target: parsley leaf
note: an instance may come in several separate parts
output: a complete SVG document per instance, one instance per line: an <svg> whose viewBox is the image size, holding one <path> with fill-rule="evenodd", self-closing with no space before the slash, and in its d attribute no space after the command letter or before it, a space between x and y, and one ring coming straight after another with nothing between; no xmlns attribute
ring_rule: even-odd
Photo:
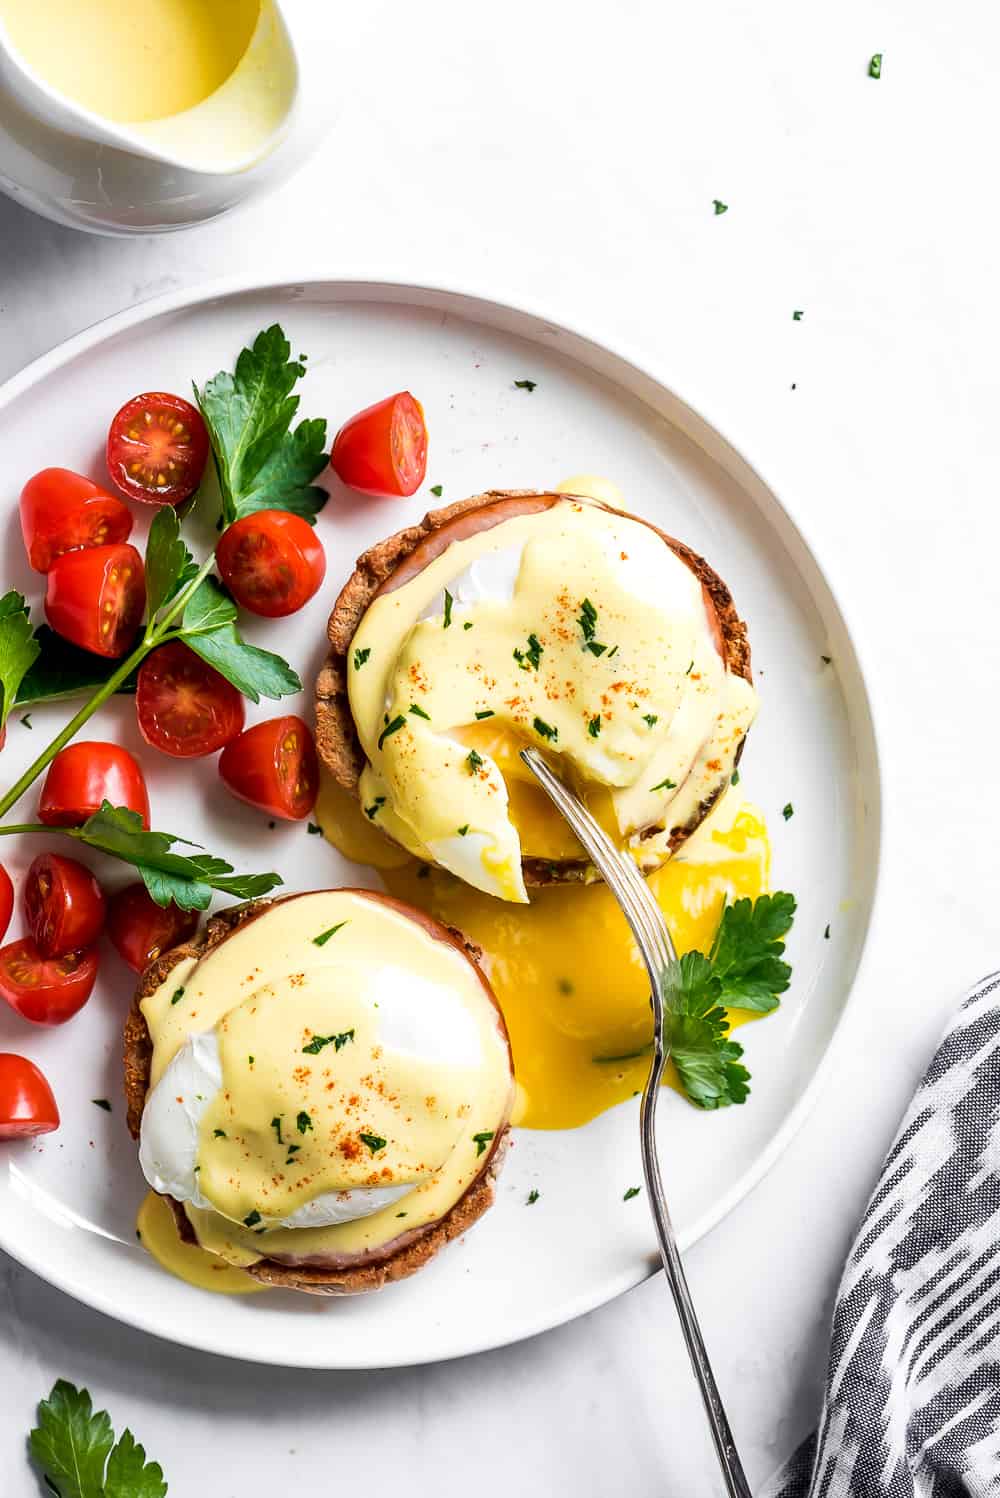
<svg viewBox="0 0 1000 1498"><path fill-rule="evenodd" d="M298 410L299 397L291 392L305 373L304 364L290 359L290 344L277 323L259 334L251 347L241 350L234 373L220 372L201 389L195 386L195 396L208 429L222 497L224 521L228 524L242 516L266 508L286 509L313 523L327 499L326 492L311 483L326 465L326 423L322 420L302 420L293 432L290 425Z"/></svg>
<svg viewBox="0 0 1000 1498"><path fill-rule="evenodd" d="M301 679L281 657L243 641L235 624L237 607L214 578L208 577L200 585L184 609L181 634L186 644L255 704L262 696L276 700L302 691Z"/></svg>
<svg viewBox="0 0 1000 1498"><path fill-rule="evenodd" d="M174 845L198 846L173 834L144 830L140 814L125 808L114 808L107 800L80 828L63 828L58 831L84 844L136 867L154 901L164 907L172 902L182 909L206 909L213 889L243 900L264 895L283 882L276 873L237 875L229 863L200 851L192 856L172 852Z"/></svg>
<svg viewBox="0 0 1000 1498"><path fill-rule="evenodd" d="M436 497L441 498L443 491L443 487L441 484L437 484L430 487L430 493Z"/></svg>
<svg viewBox="0 0 1000 1498"><path fill-rule="evenodd" d="M14 705L23 679L39 655L41 649L33 636L27 607L23 595L13 590L0 598L0 729Z"/></svg>
<svg viewBox="0 0 1000 1498"><path fill-rule="evenodd" d="M758 897L755 901L743 898L726 907L709 956L720 983L719 999L724 1006L768 1013L779 1005L779 997L789 987L791 968L782 958L785 937L792 926L796 909L796 897L784 891Z"/></svg>
<svg viewBox="0 0 1000 1498"><path fill-rule="evenodd" d="M121 660L103 658L86 651L55 634L47 624L43 624L35 631L34 640L38 648L37 656L21 680L15 700L19 706L30 706L41 702L65 700L83 692L91 692L102 686L120 668ZM136 690L137 672L132 672L117 690L122 694L134 694ZM0 615L0 641L3 635L3 621Z"/></svg>
<svg viewBox="0 0 1000 1498"><path fill-rule="evenodd" d="M740 1063L743 1048L727 1038L728 1025L726 1012L719 1002L720 983L708 959L701 952L693 951L684 954L669 970L664 982L664 993L670 1042L670 1054L686 1094L693 1103L707 1110L743 1103L749 1093L749 1073Z"/></svg>
<svg viewBox="0 0 1000 1498"><path fill-rule="evenodd" d="M191 581L198 571L193 558L180 536L180 522L175 508L171 505L163 505L155 514L148 537L145 560L145 573L148 616L151 620L186 581Z"/></svg>
<svg viewBox="0 0 1000 1498"><path fill-rule="evenodd" d="M159 1464L146 1462L145 1452L127 1429L116 1443L109 1415L104 1411L94 1411L89 1392L60 1379L38 1407L38 1424L31 1432L29 1440L32 1456L50 1489L64 1498L165 1498L167 1487Z"/></svg>

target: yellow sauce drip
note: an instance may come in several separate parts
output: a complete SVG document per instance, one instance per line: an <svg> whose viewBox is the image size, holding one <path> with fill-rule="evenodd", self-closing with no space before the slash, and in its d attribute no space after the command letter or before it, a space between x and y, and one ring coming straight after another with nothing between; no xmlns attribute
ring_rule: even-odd
<svg viewBox="0 0 1000 1498"><path fill-rule="evenodd" d="M176 1277L200 1289L226 1295L246 1295L258 1293L270 1288L196 1244L186 1243L179 1236L173 1213L163 1198L151 1190L143 1200L136 1219L137 1233L142 1244L160 1266Z"/></svg>
<svg viewBox="0 0 1000 1498"><path fill-rule="evenodd" d="M24 60L56 90L85 108L111 121L136 123L168 117L194 107L218 89L236 68L252 37L260 12L260 0L0 0L0 14L13 44Z"/></svg>
<svg viewBox="0 0 1000 1498"><path fill-rule="evenodd" d="M485 965L504 1013L511 1038L518 1089L515 1125L547 1129L578 1127L641 1089L648 1066L648 1056L631 1054L645 1047L650 1035L648 984L641 960L619 907L603 884L556 886L531 890L531 906L513 906L473 890L445 872L413 864L383 876L392 892L460 929L485 951ZM710 949L725 898L755 897L769 888L770 848L760 811L730 795L691 840L688 848L647 880L666 916L678 950ZM731 1015L734 1026L752 1017L744 1012ZM629 1058L599 1062L596 1057Z"/></svg>

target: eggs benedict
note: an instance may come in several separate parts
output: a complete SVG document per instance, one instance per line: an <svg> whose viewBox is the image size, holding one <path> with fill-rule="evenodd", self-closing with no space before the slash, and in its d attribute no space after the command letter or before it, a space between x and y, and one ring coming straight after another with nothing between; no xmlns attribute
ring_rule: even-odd
<svg viewBox="0 0 1000 1498"><path fill-rule="evenodd" d="M410 1274L479 1217L493 1201L493 1182L502 1160L514 1090L508 1035L493 993L465 942L432 918L390 897L363 890L329 890L252 903L212 918L202 936L161 956L144 974L125 1029L125 1065L129 1120L144 1176L173 1210L179 1235L263 1283L325 1294L364 1291Z"/></svg>
<svg viewBox="0 0 1000 1498"><path fill-rule="evenodd" d="M612 837L648 873L662 866L705 817L730 782L756 709L747 633L724 583L699 556L646 521L582 493L491 491L438 511L366 552L342 591L329 621L330 652L317 684L317 748L331 776L358 799L368 821L396 845L502 900L526 904L528 886L597 877L582 849L521 764L518 750L529 743L551 756Z"/></svg>

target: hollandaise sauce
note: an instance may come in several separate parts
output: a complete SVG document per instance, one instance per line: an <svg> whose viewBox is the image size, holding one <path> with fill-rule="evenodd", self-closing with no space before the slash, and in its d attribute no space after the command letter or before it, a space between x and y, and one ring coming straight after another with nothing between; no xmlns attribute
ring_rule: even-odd
<svg viewBox="0 0 1000 1498"><path fill-rule="evenodd" d="M150 1190L144 1199L136 1219L137 1236L142 1245L161 1266L173 1275L198 1288L225 1295L244 1295L262 1292L268 1287L195 1243L188 1243L180 1238L173 1214L164 1198Z"/></svg>
<svg viewBox="0 0 1000 1498"><path fill-rule="evenodd" d="M0 0L0 13L11 42L27 64L58 91L81 106L111 121L136 124L172 116L194 108L221 87L238 66L251 40L260 16L261 0Z"/></svg>
<svg viewBox="0 0 1000 1498"><path fill-rule="evenodd" d="M325 1260L345 1265L443 1217L478 1177L492 1140L500 1138L513 1101L509 1046L497 1009L477 969L446 934L381 898L350 891L322 891L281 900L200 957L181 962L142 1007L153 1041L150 1087L142 1120L140 1162L149 1185L183 1203L200 1245L236 1266L264 1258Z"/></svg>
<svg viewBox="0 0 1000 1498"><path fill-rule="evenodd" d="M325 781L316 814L326 836L346 855L376 865L391 892L461 930L484 951L484 965L503 1010L511 1040L517 1084L516 1125L556 1130L578 1126L641 1090L646 1075L651 1028L648 983L642 961L617 902L602 883L557 885L530 890L530 905L507 903L470 887L449 873L411 860L401 866L399 849L375 832L348 793ZM761 812L731 790L674 858L647 879L665 915L679 951L710 949L726 900L757 896L769 889L770 847ZM752 1017L746 1013L732 1012L731 1026Z"/></svg>

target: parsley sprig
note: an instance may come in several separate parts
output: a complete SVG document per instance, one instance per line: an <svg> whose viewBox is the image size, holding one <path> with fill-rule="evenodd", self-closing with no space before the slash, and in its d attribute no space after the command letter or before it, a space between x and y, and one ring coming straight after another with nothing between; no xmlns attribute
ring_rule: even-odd
<svg viewBox="0 0 1000 1498"><path fill-rule="evenodd" d="M60 1379L38 1407L38 1423L29 1437L31 1455L49 1490L59 1498L164 1498L168 1490L159 1464L147 1461L145 1451L127 1428L117 1440L107 1411L94 1411L89 1392Z"/></svg>
<svg viewBox="0 0 1000 1498"><path fill-rule="evenodd" d="M687 952L666 972L663 988L670 1054L686 1096L696 1105L708 1111L744 1102L749 1094L750 1073L742 1064L743 1048L728 1037L728 1009L741 1009L765 1014L776 1008L792 977L790 965L783 960L784 940L793 923L797 902L792 894L779 892L752 900L746 897L726 906L708 956L698 951ZM595 1057L600 1062L620 1062L633 1057ZM637 1057L648 1052L649 1046L632 1054Z"/></svg>

